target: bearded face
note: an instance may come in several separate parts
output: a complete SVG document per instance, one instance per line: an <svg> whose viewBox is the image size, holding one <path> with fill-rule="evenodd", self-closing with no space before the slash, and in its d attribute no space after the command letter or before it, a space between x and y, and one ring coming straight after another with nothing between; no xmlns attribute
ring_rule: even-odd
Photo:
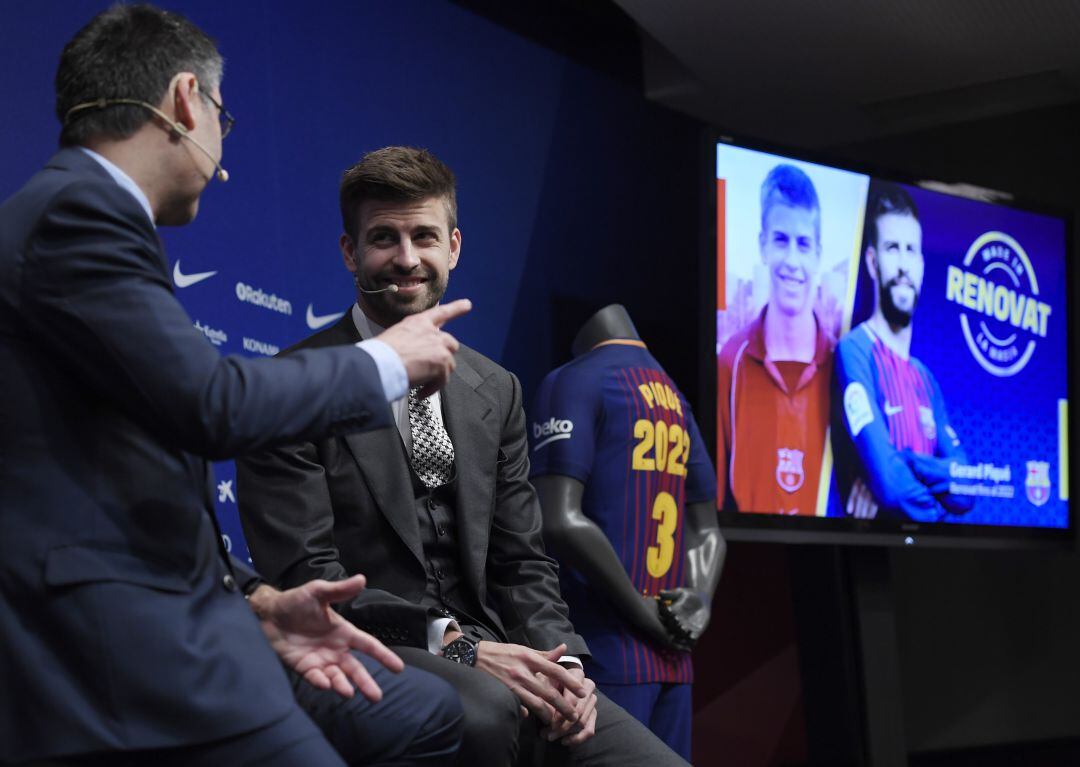
<svg viewBox="0 0 1080 767"><path fill-rule="evenodd" d="M346 264L355 277L360 305L369 317L383 327L388 327L409 315L421 312L437 304L446 291L449 273L456 265L462 240L458 229L449 230L447 207L442 199L430 198L416 202L394 202L366 201L360 206L357 242L353 244L346 235L342 242Z"/></svg>
<svg viewBox="0 0 1080 767"><path fill-rule="evenodd" d="M895 328L908 327L916 309L924 275L924 260L921 248L921 225L915 217L908 213L887 213L877 218L878 242L868 249L876 268L872 274L877 284L879 306L886 321Z"/></svg>

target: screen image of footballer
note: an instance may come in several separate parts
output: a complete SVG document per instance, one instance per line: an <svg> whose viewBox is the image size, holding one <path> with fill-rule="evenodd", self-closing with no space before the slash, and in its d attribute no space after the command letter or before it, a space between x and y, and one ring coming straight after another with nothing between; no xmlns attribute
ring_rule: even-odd
<svg viewBox="0 0 1080 767"><path fill-rule="evenodd" d="M730 514L865 520L869 529L954 528L1065 530L1069 528L1066 281L1067 221L1064 217L965 197L723 143L716 144L717 253L716 338L717 476L721 510Z"/></svg>

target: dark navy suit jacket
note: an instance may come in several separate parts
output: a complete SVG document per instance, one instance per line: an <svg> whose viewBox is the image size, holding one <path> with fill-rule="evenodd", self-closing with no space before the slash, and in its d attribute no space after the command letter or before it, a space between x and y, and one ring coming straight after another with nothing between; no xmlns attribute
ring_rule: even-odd
<svg viewBox="0 0 1080 767"><path fill-rule="evenodd" d="M393 425L375 366L370 357L350 346L301 352L280 360L222 358L198 331L172 294L167 262L155 230L139 203L94 161L77 149L65 149L0 208L0 762L113 749L144 749L210 741L259 728L284 717L295 704L282 669L230 574L242 583L253 576L220 553L212 515L208 459L222 459L283 440L309 439Z"/></svg>

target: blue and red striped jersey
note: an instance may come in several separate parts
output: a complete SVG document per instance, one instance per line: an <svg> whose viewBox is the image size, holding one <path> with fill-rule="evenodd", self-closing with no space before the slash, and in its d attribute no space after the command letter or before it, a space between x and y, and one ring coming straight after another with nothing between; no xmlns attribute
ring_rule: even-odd
<svg viewBox="0 0 1080 767"><path fill-rule="evenodd" d="M934 376L916 357L903 358L884 343L865 322L854 329L838 343L835 351L832 402L832 436L837 480L842 499L846 498L856 478L866 482L879 506L879 515L929 522L942 520L947 514L968 512L973 504L971 496L949 491L962 480L950 480L950 464L967 462L959 437L949 422L942 393Z"/></svg>
<svg viewBox="0 0 1080 767"><path fill-rule="evenodd" d="M584 484L583 512L605 532L635 587L645 596L684 585L685 551L682 534L684 509L688 503L716 500L715 474L689 406L673 382L640 341L609 341L548 374L542 383L531 414L531 477L556 474L576 478ZM592 656L587 672L598 682L617 683L692 682L690 654L657 649L631 630L580 574L565 565L560 568L563 592L576 630L587 639Z"/></svg>

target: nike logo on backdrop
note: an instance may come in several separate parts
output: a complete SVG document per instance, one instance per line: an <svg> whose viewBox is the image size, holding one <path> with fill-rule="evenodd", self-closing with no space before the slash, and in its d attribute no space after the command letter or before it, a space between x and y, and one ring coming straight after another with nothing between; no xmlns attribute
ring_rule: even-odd
<svg viewBox="0 0 1080 767"><path fill-rule="evenodd" d="M187 274L182 273L179 260L174 264L173 275L173 280L177 287L181 288L185 288L207 279L217 274L217 271L211 271L199 273Z"/></svg>
<svg viewBox="0 0 1080 767"><path fill-rule="evenodd" d="M892 416L897 414L903 411L903 406L899 405L894 406L889 404L887 400L885 403L884 409L886 416Z"/></svg>
<svg viewBox="0 0 1080 767"><path fill-rule="evenodd" d="M335 313L323 315L315 315L313 312L313 307L310 303L307 308L306 317L306 321L309 329L314 330L320 329L344 316L344 312Z"/></svg>

